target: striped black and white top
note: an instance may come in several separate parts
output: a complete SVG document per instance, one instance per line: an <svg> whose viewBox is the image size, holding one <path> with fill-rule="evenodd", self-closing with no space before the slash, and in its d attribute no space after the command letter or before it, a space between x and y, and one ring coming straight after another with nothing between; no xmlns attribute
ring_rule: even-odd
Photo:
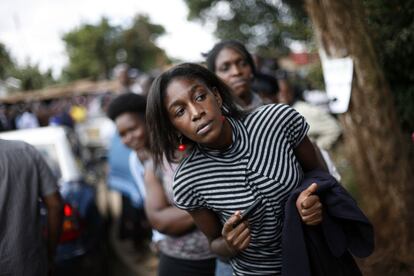
<svg viewBox="0 0 414 276"><path fill-rule="evenodd" d="M283 222L283 206L289 194L298 184L303 176L302 170L294 154L293 150L303 139L309 128L303 117L293 109L285 105L265 105L248 114L243 120L228 119L232 126L233 144L224 151L211 150L198 145L187 158L183 160L176 172L173 190L176 204L179 208L190 210L201 208L207 208L215 212L223 224L236 210L244 210L257 199L261 200L262 204L249 219L251 234L251 241L248 247L230 260L235 274L240 275L279 275L281 271L281 237Z"/></svg>

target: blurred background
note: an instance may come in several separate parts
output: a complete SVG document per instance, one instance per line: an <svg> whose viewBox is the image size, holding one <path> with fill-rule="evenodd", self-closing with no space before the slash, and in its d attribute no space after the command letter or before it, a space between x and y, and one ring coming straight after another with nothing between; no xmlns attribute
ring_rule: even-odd
<svg viewBox="0 0 414 276"><path fill-rule="evenodd" d="M108 151L114 127L106 117L106 107L114 96L127 90L140 94L146 94L153 79L161 72L173 65L185 61L204 63L202 54L208 52L216 42L225 39L235 39L243 42L255 57L259 71L279 79L287 79L294 89L308 102L323 109L339 121L342 131L341 137L326 148L341 175L342 183L355 197L376 227L377 248L374 255L360 263L366 275L412 275L414 263L413 245L414 167L414 1L358 0L317 1L313 0L241 0L237 1L219 0L140 0L97 1L93 0L56 1L48 0L2 0L0 12L0 122L2 131L57 125L63 126L82 179L93 191L91 198L97 209L93 214L99 234L102 240L109 241L109 226L110 214L106 202L111 189L116 189L108 183ZM353 64L350 104L346 112L336 114L328 107L333 100L327 96L320 51L330 58L351 57ZM90 267L90 273L103 273L92 265L110 259L122 259L110 243L101 243L99 249L89 240L80 246L93 249L93 257L82 261L81 268ZM73 260L87 253L86 249L79 254L73 249L66 249L69 253L64 267L75 267ZM58 162L53 150L43 150L54 165ZM34 114L37 121L23 119L23 114ZM109 270L104 273L117 275L122 272ZM33 132L25 136L44 135ZM124 192L133 199L132 192Z"/></svg>

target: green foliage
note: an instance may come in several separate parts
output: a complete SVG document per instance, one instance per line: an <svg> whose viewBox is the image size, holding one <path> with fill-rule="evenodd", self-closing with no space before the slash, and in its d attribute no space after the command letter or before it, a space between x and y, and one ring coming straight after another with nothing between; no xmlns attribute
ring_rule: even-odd
<svg viewBox="0 0 414 276"><path fill-rule="evenodd" d="M14 67L14 63L11 57L4 44L0 43L0 79L3 79L7 77L7 73Z"/></svg>
<svg viewBox="0 0 414 276"><path fill-rule="evenodd" d="M308 18L305 14L302 1L293 0L285 1L289 6L282 2L266 0L246 0L240 1L218 0L184 0L189 8L189 19L198 19L202 21L211 21L216 22L216 28L215 33L218 38L223 39L236 39L257 50L262 56L275 56L287 53L289 48L287 46L291 40L300 40L308 43L312 38L312 34Z"/></svg>
<svg viewBox="0 0 414 276"><path fill-rule="evenodd" d="M49 70L45 73L42 73L39 69L38 65L32 65L28 64L23 66L18 66L14 61L5 47L4 44L0 43L0 80L5 80L10 77L20 80L20 87L16 89L17 88L9 88L16 90L33 90L42 88L45 86L55 83L51 70Z"/></svg>
<svg viewBox="0 0 414 276"><path fill-rule="evenodd" d="M69 80L91 77L109 77L110 70L116 63L115 52L118 47L118 41L120 30L115 27L111 26L106 18L103 18L99 24L95 26L88 24L83 25L76 29L64 35L63 39L66 45L66 49L69 59L69 64L67 68L65 68L63 74Z"/></svg>
<svg viewBox="0 0 414 276"><path fill-rule="evenodd" d="M122 31L121 35L119 48L126 53L126 58L125 62L129 64L131 67L138 68L145 71L158 67L168 62L168 59L164 51L157 47L154 42L156 38L165 33L165 29L161 25L157 25L149 23L149 18L145 16L137 16L134 20L132 27Z"/></svg>
<svg viewBox="0 0 414 276"><path fill-rule="evenodd" d="M389 1L385 0L363 0L367 15L368 23L380 61L394 96L401 122L404 130L410 132L414 131L414 57L414 2L402 0Z"/></svg>
<svg viewBox="0 0 414 276"><path fill-rule="evenodd" d="M38 65L26 65L22 67L15 67L9 71L9 76L19 79L21 83L20 86L20 90L26 91L27 90L33 90L40 89L46 86L56 83L52 75L52 71L50 69L45 73L43 73L39 70Z"/></svg>
<svg viewBox="0 0 414 276"><path fill-rule="evenodd" d="M63 39L66 45L66 49L69 57L69 66L63 70L64 77L68 80L73 80L83 78L109 78L112 70L117 63L126 62L132 67L145 71L168 62L165 52L154 44L154 40L165 32L162 26L150 23L148 17L144 16L136 16L131 27L124 29L118 26L113 26L109 24L108 19L102 18L100 23L96 25L86 24L64 35Z"/></svg>

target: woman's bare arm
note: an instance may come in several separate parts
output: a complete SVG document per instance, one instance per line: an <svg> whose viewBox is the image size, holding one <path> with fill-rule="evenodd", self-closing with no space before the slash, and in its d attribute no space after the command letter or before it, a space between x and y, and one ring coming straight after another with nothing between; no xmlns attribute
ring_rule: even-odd
<svg viewBox="0 0 414 276"><path fill-rule="evenodd" d="M181 235L193 229L195 225L192 218L187 212L176 207L170 204L165 194L165 192L159 179L151 169L146 169L144 177L147 196L145 200L145 210L148 218L153 228L164 234L171 235Z"/></svg>
<svg viewBox="0 0 414 276"><path fill-rule="evenodd" d="M245 249L249 245L250 239L250 232L247 221L240 223L237 227L233 228L233 225L241 219L239 211L230 217L223 226L221 224L215 213L207 209L197 209L199 210L189 211L197 226L207 237L210 243L211 252L223 257L231 257L235 255L240 251Z"/></svg>
<svg viewBox="0 0 414 276"><path fill-rule="evenodd" d="M317 189L317 183L314 183L310 186L299 195L296 204L297 209L300 215L303 222L308 225L315 225L319 224L322 220L322 205L319 198L315 193ZM326 165L323 160L318 150L309 139L306 135L305 137L301 142L295 149L294 152L298 160L301 165L304 172L310 171L316 169L320 169L328 171Z"/></svg>

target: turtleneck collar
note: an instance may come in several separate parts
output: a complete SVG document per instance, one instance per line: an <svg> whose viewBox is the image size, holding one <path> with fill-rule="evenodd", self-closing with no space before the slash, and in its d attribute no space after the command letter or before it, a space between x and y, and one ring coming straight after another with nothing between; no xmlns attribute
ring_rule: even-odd
<svg viewBox="0 0 414 276"><path fill-rule="evenodd" d="M230 124L232 129L232 141L231 145L227 148L218 150L207 147L197 143L198 150L204 154L204 155L217 161L230 163L239 160L247 155L249 147L248 133L245 127L241 121L230 117L226 117Z"/></svg>

